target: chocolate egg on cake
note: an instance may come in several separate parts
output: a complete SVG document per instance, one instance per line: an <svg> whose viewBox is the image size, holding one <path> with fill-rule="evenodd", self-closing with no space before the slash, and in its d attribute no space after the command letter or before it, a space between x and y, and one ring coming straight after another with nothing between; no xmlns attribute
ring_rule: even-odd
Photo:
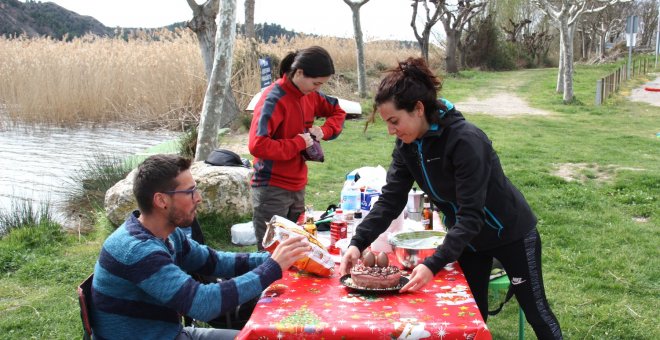
<svg viewBox="0 0 660 340"><path fill-rule="evenodd" d="M363 257L362 259L362 263L367 267L374 267L376 263L376 258L373 252L368 251L366 252L365 252Z"/></svg>
<svg viewBox="0 0 660 340"><path fill-rule="evenodd" d="M356 286L371 289L382 289L395 287L400 283L401 273L398 267L392 266L389 265L389 260L386 253L382 252L375 255L375 253L368 251L364 251L361 261L350 270L351 279Z"/></svg>

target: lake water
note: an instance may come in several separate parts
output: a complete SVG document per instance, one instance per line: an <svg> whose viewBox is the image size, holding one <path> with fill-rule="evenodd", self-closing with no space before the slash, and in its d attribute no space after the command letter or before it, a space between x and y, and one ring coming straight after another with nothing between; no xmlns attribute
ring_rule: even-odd
<svg viewBox="0 0 660 340"><path fill-rule="evenodd" d="M20 200L31 200L34 206L49 202L57 220L62 221L63 219L57 207L62 200L69 184L68 180L77 170L86 165L88 160L95 155L102 155L121 158L139 153L152 146L177 137L177 133L166 131L134 131L118 128L107 128L91 129L87 128L65 129L49 127L5 127L0 130L0 211L8 211Z"/></svg>

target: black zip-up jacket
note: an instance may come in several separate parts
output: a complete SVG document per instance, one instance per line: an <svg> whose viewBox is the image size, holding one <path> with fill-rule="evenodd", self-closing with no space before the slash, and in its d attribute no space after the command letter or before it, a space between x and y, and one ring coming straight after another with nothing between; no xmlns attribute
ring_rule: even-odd
<svg viewBox="0 0 660 340"><path fill-rule="evenodd" d="M443 223L448 227L448 232L442 245L438 247L434 255L423 262L435 275L447 264L458 259L463 251L476 251L494 248L520 239L535 227L537 220L523 196L504 174L498 157L485 133L469 122L447 101L443 101L448 110L439 112L442 118L439 125L433 124L423 137L408 145L397 139L381 196L356 231L350 243L362 250L370 245L390 224L406 206L408 194L415 181L444 215Z"/></svg>

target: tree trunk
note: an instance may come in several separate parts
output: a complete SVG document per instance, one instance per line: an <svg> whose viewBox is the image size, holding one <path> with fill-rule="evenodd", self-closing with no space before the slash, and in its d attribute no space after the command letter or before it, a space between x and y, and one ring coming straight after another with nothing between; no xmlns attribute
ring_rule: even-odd
<svg viewBox="0 0 660 340"><path fill-rule="evenodd" d="M256 39L254 22L255 4L255 0L245 0L244 4L245 8L245 31L244 33L247 39Z"/></svg>
<svg viewBox="0 0 660 340"><path fill-rule="evenodd" d="M205 72L208 80L210 76L213 66L213 58L215 51L215 36L217 28L215 20L217 16L219 8L219 0L207 0L204 4L199 5L193 0L188 0L188 3L193 12L193 19L186 24L192 31L196 33L199 42L200 50L204 62Z"/></svg>
<svg viewBox="0 0 660 340"><path fill-rule="evenodd" d="M357 2L353 2L350 0L344 0L345 3L351 8L352 14L355 42L356 40L357 58L358 84L358 91L361 98L367 97L366 88L366 73L365 66L364 47L363 36L361 28L360 13L359 13L361 6L368 2L370 0L364 0Z"/></svg>
<svg viewBox="0 0 660 340"><path fill-rule="evenodd" d="M586 39L586 33L583 31L580 32L581 44L581 60L586 60L587 58L586 50L587 44Z"/></svg>
<svg viewBox="0 0 660 340"><path fill-rule="evenodd" d="M216 46L216 33L217 29L216 20L220 5L219 0L207 0L204 4L199 5L193 0L187 0L189 5L193 12L193 18L187 25L197 35L205 69L206 78L210 80L213 67ZM240 111L238 107L230 84L227 88L224 96L226 100L223 101L223 112L225 112L220 123L222 127L227 127L238 115Z"/></svg>
<svg viewBox="0 0 660 340"><path fill-rule="evenodd" d="M606 48L606 37L608 32L607 27L605 23L601 23L601 30L599 33L599 39L598 54L601 59L605 58Z"/></svg>
<svg viewBox="0 0 660 340"><path fill-rule="evenodd" d="M564 39L564 35L562 32L562 25L560 25L560 29L559 60L556 90L557 93L563 93L564 80L565 56Z"/></svg>
<svg viewBox="0 0 660 340"><path fill-rule="evenodd" d="M418 3L419 5L420 0L414 0L412 6L413 10L412 19L410 25L412 28L420 48L421 55L425 60L428 64L429 56L429 40L431 32L432 27L437 23L439 15L441 14L441 7L439 3L430 1L436 5L436 8L433 15L429 17L430 11L427 0L421 1L424 5L425 10L427 15L427 21L424 26L421 36L419 35L415 21L417 17Z"/></svg>
<svg viewBox="0 0 660 340"><path fill-rule="evenodd" d="M573 36L574 26L568 26L563 31L559 33L565 36L563 36L564 61L563 78L563 103L571 103L573 100L573 50L572 46L573 42Z"/></svg>
<svg viewBox="0 0 660 340"><path fill-rule="evenodd" d="M446 64L446 69L447 73L452 74L458 74L458 67L456 58L457 42L457 32L454 30L446 29L446 58L445 56Z"/></svg>
<svg viewBox="0 0 660 340"><path fill-rule="evenodd" d="M200 122L195 159L197 161L206 159L213 149L217 147L218 138L218 131L223 114L223 106L227 99L227 90L230 90L232 61L236 31L236 0L222 0L222 6L219 19L219 25L216 33L214 62L205 97Z"/></svg>
<svg viewBox="0 0 660 340"><path fill-rule="evenodd" d="M422 36L422 41L418 41L419 44L422 57L424 58L427 64L428 64L429 56L429 47L430 31L424 30Z"/></svg>
<svg viewBox="0 0 660 340"><path fill-rule="evenodd" d="M462 46L459 39L458 45L457 43L457 48L459 52L459 64L462 69L466 69L468 68L467 61L467 52Z"/></svg>

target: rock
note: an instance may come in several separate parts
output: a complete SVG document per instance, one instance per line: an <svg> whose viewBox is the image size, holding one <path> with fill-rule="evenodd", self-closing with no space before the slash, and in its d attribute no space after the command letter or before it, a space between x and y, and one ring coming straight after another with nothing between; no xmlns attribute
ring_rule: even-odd
<svg viewBox="0 0 660 340"><path fill-rule="evenodd" d="M191 167L191 172L197 183L197 187L202 195L202 201L198 208L198 213L204 213L213 212L221 214L233 214L244 215L252 213L251 187L249 181L252 170L244 167L212 166L201 161L193 163ZM129 213L138 208L132 191L133 179L137 170L133 170L127 177L116 184L106 192L104 206L108 218L115 226L123 223Z"/></svg>

